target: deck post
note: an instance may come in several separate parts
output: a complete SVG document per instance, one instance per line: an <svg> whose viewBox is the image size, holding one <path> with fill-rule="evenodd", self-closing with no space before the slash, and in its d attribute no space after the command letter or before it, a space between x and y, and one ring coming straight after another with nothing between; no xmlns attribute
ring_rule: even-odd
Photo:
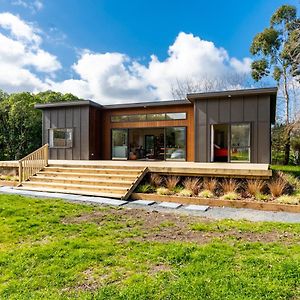
<svg viewBox="0 0 300 300"><path fill-rule="evenodd" d="M23 162L19 161L19 183L21 186L23 179L23 170L22 163Z"/></svg>

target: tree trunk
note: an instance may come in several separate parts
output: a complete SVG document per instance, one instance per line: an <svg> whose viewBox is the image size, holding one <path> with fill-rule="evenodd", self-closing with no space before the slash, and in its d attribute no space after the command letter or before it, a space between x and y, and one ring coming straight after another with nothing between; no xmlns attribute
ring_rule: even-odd
<svg viewBox="0 0 300 300"><path fill-rule="evenodd" d="M289 124L290 120L289 119L289 96L287 84L287 76L286 71L284 68L283 75L283 89L286 107L286 127L287 125L286 132L285 144L284 146L285 152L284 161L284 165L288 165L289 164L290 150L291 145L290 141L290 137L291 131Z"/></svg>

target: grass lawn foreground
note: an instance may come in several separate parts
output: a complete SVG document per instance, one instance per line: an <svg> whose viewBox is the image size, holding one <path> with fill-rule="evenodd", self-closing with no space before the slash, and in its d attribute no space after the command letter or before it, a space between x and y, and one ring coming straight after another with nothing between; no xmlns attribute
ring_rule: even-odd
<svg viewBox="0 0 300 300"><path fill-rule="evenodd" d="M0 195L0 299L240 299L300 299L300 224L256 223L245 221L213 221L209 219L132 209L103 207L70 203L60 200L49 200L10 195Z"/></svg>

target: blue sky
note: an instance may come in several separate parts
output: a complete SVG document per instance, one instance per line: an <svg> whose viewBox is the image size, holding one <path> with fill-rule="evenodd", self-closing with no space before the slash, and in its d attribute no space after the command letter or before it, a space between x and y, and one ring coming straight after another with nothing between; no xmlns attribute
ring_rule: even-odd
<svg viewBox="0 0 300 300"><path fill-rule="evenodd" d="M210 75L211 69L215 69L214 74L226 72L238 70L234 58L239 65L238 71L247 72L246 64L249 68L249 48L253 36L268 25L270 16L281 4L293 4L300 10L300 2L296 0L287 1L271 0L240 1L236 0L220 1L185 1L175 0L171 1L105 0L98 1L60 0L0 0L0 13L9 13L8 22L2 22L0 14L0 33L13 41L22 42L22 38L11 31L16 21L10 16L15 16L30 27L34 33L40 37L40 42L29 50L31 57L38 52L37 48L48 53L52 58L47 57L49 63L58 63L56 68L47 67L45 61L41 62L42 67L31 61L17 66L34 76L32 84L15 83L11 86L6 80L1 86L1 73L0 77L0 87L10 92L22 90L37 91L50 88L62 91L70 91L82 97L96 99L105 97L108 101L135 100L142 97L158 99L168 97L167 85L175 78L180 77L180 68L186 77L190 76L185 64L193 64L183 53L195 50L195 61L202 71L191 70L191 77L202 76L205 68ZM211 64L201 64L207 60L202 52L201 60L196 52L207 46L203 41L213 43L213 49L208 47L207 51L217 51L216 56L211 60ZM162 73L170 80L165 82L163 87L154 79L160 76L156 72ZM177 56L183 57L175 63L171 63ZM174 46L173 54L168 53L168 48ZM221 54L222 62L214 63ZM92 67L97 67L98 71L91 71ZM169 75L173 72L177 74L176 77ZM150 58L153 53L156 59ZM98 78L94 83L93 76ZM40 82L34 85L35 79ZM108 84L110 88L102 88ZM165 81L163 76L159 81ZM105 53L112 54L104 57ZM128 85L126 92L124 85Z"/></svg>

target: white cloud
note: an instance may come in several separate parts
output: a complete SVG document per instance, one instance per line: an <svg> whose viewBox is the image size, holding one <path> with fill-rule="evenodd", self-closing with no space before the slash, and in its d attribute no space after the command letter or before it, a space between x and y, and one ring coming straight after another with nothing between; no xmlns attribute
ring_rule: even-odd
<svg viewBox="0 0 300 300"><path fill-rule="evenodd" d="M12 2L12 4L17 6L21 6L25 8L30 9L32 13L36 13L36 12L41 10L43 7L43 2L40 0L16 0Z"/></svg>
<svg viewBox="0 0 300 300"><path fill-rule="evenodd" d="M49 88L46 82L43 82L42 75L38 73L48 74L53 73L61 68L61 65L55 56L46 51L41 48L42 40L38 29L31 24L27 23L11 13L0 13L0 29L2 29L2 34L0 31L0 88L10 92L25 90L32 91L37 91Z"/></svg>
<svg viewBox="0 0 300 300"><path fill-rule="evenodd" d="M167 58L161 61L154 55L151 56L150 61L147 65L142 64L121 53L94 53L87 51L83 51L77 62L72 67L79 77L79 79L54 84L54 87L62 91L75 91L76 84L86 88L81 92L77 87L76 91L82 97L88 97L101 103L105 103L131 101L144 101L158 99L166 99L171 98L171 86L178 81L186 81L188 78L194 82L206 78L214 79L215 78L228 77L234 74L249 74L251 61L248 57L241 60L235 58L231 58L225 49L216 47L212 42L206 41L192 35L180 32L175 41L169 48ZM234 81L229 88L239 87L241 86Z"/></svg>
<svg viewBox="0 0 300 300"><path fill-rule="evenodd" d="M42 48L42 38L39 29L33 25L22 20L17 16L7 13L0 13L0 64L0 87L8 92L15 91L39 91L49 89L64 92L70 92L82 98L94 100L101 103L113 103L167 99L171 98L171 88L174 83L189 79L196 83L208 77L212 82L214 78L229 78L233 74L249 74L251 62L250 58L238 59L230 56L226 50L218 47L212 42L203 40L196 36L182 32L178 34L173 44L169 46L166 59L160 60L153 54L147 63L142 63L123 53L114 52L100 53L95 53L89 50L83 50L71 69L75 76L62 81L55 80L55 74L62 66L56 57ZM239 83L231 82L229 88L239 87Z"/></svg>

